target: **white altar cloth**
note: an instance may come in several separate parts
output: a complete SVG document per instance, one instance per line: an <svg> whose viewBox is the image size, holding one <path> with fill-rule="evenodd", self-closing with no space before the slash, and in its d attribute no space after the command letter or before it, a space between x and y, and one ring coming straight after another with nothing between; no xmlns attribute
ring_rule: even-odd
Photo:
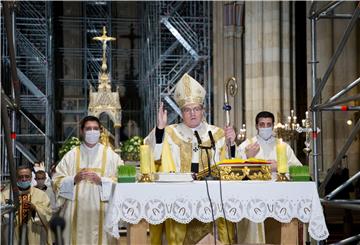
<svg viewBox="0 0 360 245"><path fill-rule="evenodd" d="M221 198L219 181L208 181L208 187L211 200L213 204L213 211L215 219L226 216L227 221L238 222L244 218L248 219L254 222L262 222L267 218L271 217L283 223L288 223L295 217L304 223L309 223L308 231L311 237L316 240L324 240L329 236L317 190L314 182L283 182L261 181L221 181L222 198ZM142 218L151 224L159 224L170 218L181 223L189 223L193 218L206 223L213 220L212 214L205 181L197 181L182 183L123 183L115 185L105 219L105 229L114 237L119 237L118 226L120 220L136 225Z"/></svg>

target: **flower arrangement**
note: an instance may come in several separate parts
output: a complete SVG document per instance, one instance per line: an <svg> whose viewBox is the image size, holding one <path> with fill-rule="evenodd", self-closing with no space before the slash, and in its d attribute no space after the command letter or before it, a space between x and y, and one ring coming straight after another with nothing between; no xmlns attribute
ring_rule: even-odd
<svg viewBox="0 0 360 245"><path fill-rule="evenodd" d="M143 142L143 138L139 136L134 136L124 142L121 147L121 156L123 160L138 161L140 160L140 146Z"/></svg>
<svg viewBox="0 0 360 245"><path fill-rule="evenodd" d="M69 151L75 147L80 145L81 143L81 141L76 137L72 137L68 139L67 139L61 147L58 154L60 159Z"/></svg>

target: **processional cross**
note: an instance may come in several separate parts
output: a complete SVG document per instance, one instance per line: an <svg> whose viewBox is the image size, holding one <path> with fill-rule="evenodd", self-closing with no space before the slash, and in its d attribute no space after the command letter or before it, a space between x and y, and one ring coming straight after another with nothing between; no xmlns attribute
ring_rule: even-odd
<svg viewBox="0 0 360 245"><path fill-rule="evenodd" d="M97 40L102 42L103 46L103 50L102 65L101 67L104 73L107 69L106 56L107 41L112 41L116 40L116 38L107 36L107 33L105 25L103 28L103 32L102 36L94 37L93 36L93 40Z"/></svg>

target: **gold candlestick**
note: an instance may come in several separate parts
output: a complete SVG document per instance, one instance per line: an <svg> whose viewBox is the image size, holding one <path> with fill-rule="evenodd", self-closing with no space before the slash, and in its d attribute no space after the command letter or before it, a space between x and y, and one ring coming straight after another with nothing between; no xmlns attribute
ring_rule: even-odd
<svg viewBox="0 0 360 245"><path fill-rule="evenodd" d="M276 182L280 182L289 181L289 180L285 173L279 173L277 174L277 178Z"/></svg>
<svg viewBox="0 0 360 245"><path fill-rule="evenodd" d="M143 173L145 174L141 174L141 178L140 178L139 182L151 182L153 181L152 174L148 173Z"/></svg>

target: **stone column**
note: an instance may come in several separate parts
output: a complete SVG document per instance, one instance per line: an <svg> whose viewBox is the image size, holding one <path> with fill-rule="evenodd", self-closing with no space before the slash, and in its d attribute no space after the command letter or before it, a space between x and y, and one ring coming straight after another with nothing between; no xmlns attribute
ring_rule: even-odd
<svg viewBox="0 0 360 245"><path fill-rule="evenodd" d="M275 116L279 114L286 115L290 113L290 102L295 99L291 94L291 84L293 80L290 76L290 52L294 52L290 49L290 37L291 34L289 8L293 5L288 2L245 2L245 10L244 51L241 46L242 41L240 31L224 25L224 14L223 7L227 2L213 2L213 8L214 14L213 27L214 47L213 51L214 63L213 67L214 73L214 107L215 125L224 125L225 118L222 109L224 89L223 82L233 75L237 78L239 86L239 92L235 99L231 99L230 102L233 107L231 114L235 126L240 127L242 122L246 122L247 131L247 135L251 136L255 134L254 120L257 113L263 110L267 110L273 112ZM241 71L243 51L244 53L245 70ZM244 105L242 102L241 94L244 94ZM242 72L244 72L245 80L241 79Z"/></svg>
<svg viewBox="0 0 360 245"><path fill-rule="evenodd" d="M213 67L214 85L213 89L214 103L214 124L222 127L225 126L226 120L225 113L223 109L225 86L227 80L234 76L238 84L238 94L234 97L229 97L229 103L232 107L230 114L231 125L238 129L240 128L243 122L243 118L242 109L243 111L242 98L242 32L241 27L235 23L225 23L224 18L225 6L229 3L225 2L213 2ZM231 8L234 10L233 15L235 12L235 8ZM226 14L230 14L228 10Z"/></svg>
<svg viewBox="0 0 360 245"><path fill-rule="evenodd" d="M290 62L289 57L291 52L289 38L291 34L289 22L289 2L246 2L245 11L245 89L245 106L247 133L248 137L256 133L254 119L257 113L264 110L270 111L276 116L280 113L281 115L288 114L290 110L290 84L292 80L290 77Z"/></svg>

